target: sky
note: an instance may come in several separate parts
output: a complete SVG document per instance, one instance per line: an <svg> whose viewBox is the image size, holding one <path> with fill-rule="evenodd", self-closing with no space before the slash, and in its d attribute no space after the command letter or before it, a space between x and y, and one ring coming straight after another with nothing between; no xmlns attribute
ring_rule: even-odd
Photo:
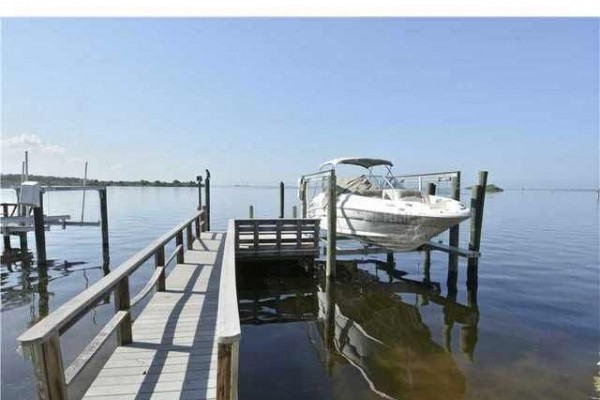
<svg viewBox="0 0 600 400"><path fill-rule="evenodd" d="M4 19L1 23L2 173L20 173L24 150L30 150L30 173L63 176L82 176L86 160L90 178L121 180L190 180L209 167L215 184L293 182L303 174L316 171L320 163L336 157L375 157L393 160L396 174L462 170L464 184L474 183L478 170L489 170L489 181L505 188L597 188L599 174L599 19L487 19L479 18L295 19L269 18L93 19Z"/></svg>

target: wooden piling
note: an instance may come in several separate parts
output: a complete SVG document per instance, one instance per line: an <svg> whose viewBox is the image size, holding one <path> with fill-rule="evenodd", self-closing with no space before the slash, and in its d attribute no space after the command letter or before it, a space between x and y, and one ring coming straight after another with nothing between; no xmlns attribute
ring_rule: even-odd
<svg viewBox="0 0 600 400"><path fill-rule="evenodd" d="M456 291L456 287L458 276L458 255L451 251L448 255L447 287L449 292ZM460 201L460 186L461 176L460 172L457 172L455 177L451 180L451 196L455 201ZM450 228L449 235L449 245L455 247L459 247L459 226L458 224Z"/></svg>
<svg viewBox="0 0 600 400"><path fill-rule="evenodd" d="M108 220L107 201L107 192L106 188L102 188L97 192L99 193L100 205L102 241L102 245L103 263L108 266L110 262L109 243Z"/></svg>
<svg viewBox="0 0 600 400"><path fill-rule="evenodd" d="M335 277L336 273L336 258L337 248L336 244L337 232L337 204L336 179L335 170L332 170L329 178L328 193L328 208L327 231L326 277Z"/></svg>
<svg viewBox="0 0 600 400"><path fill-rule="evenodd" d="M280 218L284 218L284 212L285 206L284 204L285 200L285 196L284 192L285 188L284 186L284 182L281 181L279 185L280 203L279 219Z"/></svg>
<svg viewBox="0 0 600 400"><path fill-rule="evenodd" d="M307 197L306 199L307 192L307 184L306 180L302 179L301 182L300 187L301 207L302 218L307 218Z"/></svg>
<svg viewBox="0 0 600 400"><path fill-rule="evenodd" d="M249 207L249 219L254 219L254 207L255 206L251 205Z"/></svg>
<svg viewBox="0 0 600 400"><path fill-rule="evenodd" d="M394 253L392 252L387 252L386 259L388 264L393 268L395 263L394 260Z"/></svg>
<svg viewBox="0 0 600 400"><path fill-rule="evenodd" d="M198 205L197 209L199 212L202 208L202 185L203 187L202 180L202 176L198 175L197 174L196 178L198 190Z"/></svg>
<svg viewBox="0 0 600 400"><path fill-rule="evenodd" d="M27 232L20 232L19 235L20 249L22 253L23 254L25 254L27 252L28 246L28 241Z"/></svg>
<svg viewBox="0 0 600 400"><path fill-rule="evenodd" d="M34 228L36 243L36 247L37 265L40 266L46 265L47 261L46 256L45 231L43 209L43 191L40 192L39 206L33 208L34 224Z"/></svg>
<svg viewBox="0 0 600 400"><path fill-rule="evenodd" d="M479 181L478 185L474 185L472 189L471 202L471 211L472 209L469 250L479 251L480 247L481 233L482 229L483 213L485 198L485 189L487 185L487 181L488 171L479 171Z"/></svg>
<svg viewBox="0 0 600 400"><path fill-rule="evenodd" d="M294 205L292 208L292 217L293 219L297 219L297 206Z"/></svg>
<svg viewBox="0 0 600 400"><path fill-rule="evenodd" d="M206 219L206 231L210 231L210 180L211 180L210 176L210 172L207 168L206 172L207 176L206 177L204 186L205 186Z"/></svg>
<svg viewBox="0 0 600 400"><path fill-rule="evenodd" d="M436 193L436 185L433 183L428 183L428 189L427 191L428 195L435 195Z"/></svg>

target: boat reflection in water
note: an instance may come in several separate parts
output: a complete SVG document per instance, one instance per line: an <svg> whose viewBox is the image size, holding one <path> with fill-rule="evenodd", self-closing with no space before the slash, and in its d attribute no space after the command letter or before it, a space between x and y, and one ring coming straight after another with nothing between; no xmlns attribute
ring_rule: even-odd
<svg viewBox="0 0 600 400"><path fill-rule="evenodd" d="M247 281L242 283L239 293L240 315L243 324L263 324L307 321L308 338L327 374L332 377L337 368L351 366L358 370L373 393L382 398L407 399L461 399L465 393L465 378L450 353L450 336L455 323L461 324L461 350L472 359L477 339L478 308L461 305L441 295L435 283L396 279L403 273L386 267L382 261L374 261L377 269L391 271L390 282L383 282L357 265L362 261L353 261L341 263L338 259L338 271L343 270L336 281L316 278L286 279L268 279L262 282L262 288L248 290ZM444 343L436 343L429 328L423 320L418 306L406 303L401 297L409 293L417 294L422 304L432 303L440 305L444 316Z"/></svg>

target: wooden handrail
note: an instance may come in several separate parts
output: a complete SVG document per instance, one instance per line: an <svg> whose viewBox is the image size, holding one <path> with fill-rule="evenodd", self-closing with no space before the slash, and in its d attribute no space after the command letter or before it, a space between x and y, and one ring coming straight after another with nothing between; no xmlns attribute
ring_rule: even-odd
<svg viewBox="0 0 600 400"><path fill-rule="evenodd" d="M58 308L28 330L17 339L24 347L28 345L41 342L45 340L70 322L71 318L77 315L84 309L92 305L99 299L110 293L122 280L130 275L141 265L153 256L157 249L163 246L179 234L199 216L203 216L205 211L201 210L192 217L177 226L128 259L112 272L78 295Z"/></svg>
<svg viewBox="0 0 600 400"><path fill-rule="evenodd" d="M206 212L203 208L193 216L175 227L129 259L89 288L61 306L17 338L23 348L25 354L31 355L34 366L37 392L39 398L54 400L66 400L68 396L67 391L70 384L96 354L98 350L113 332L117 332L118 345L129 344L132 338L130 309L155 287L158 291L165 290L164 281L166 267L172 258L165 264L164 259L164 248L175 237L178 245L175 251L178 261L183 258L183 230L187 233L188 241L193 241L192 226L206 220ZM101 300L113 291L115 292L115 315L68 368L63 365L60 347L60 335L66 331ZM134 299L130 300L129 287L129 276L151 257L155 259L155 271L150 281Z"/></svg>
<svg viewBox="0 0 600 400"><path fill-rule="evenodd" d="M217 351L217 373L216 396L217 400L237 400L238 396L239 343L241 335L237 298L236 277L236 261L235 257L236 249L236 227L234 221L230 219L226 236L221 269L216 329L218 346Z"/></svg>
<svg viewBox="0 0 600 400"><path fill-rule="evenodd" d="M233 220L229 220L228 229L225 240L221 273L218 305L217 322L217 338L219 343L232 343L239 340L241 334L237 298L235 266L235 225Z"/></svg>

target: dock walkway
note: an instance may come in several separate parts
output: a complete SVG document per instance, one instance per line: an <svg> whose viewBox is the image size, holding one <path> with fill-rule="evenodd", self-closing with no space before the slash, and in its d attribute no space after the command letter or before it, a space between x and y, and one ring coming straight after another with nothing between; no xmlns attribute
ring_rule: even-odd
<svg viewBox="0 0 600 400"><path fill-rule="evenodd" d="M216 327L221 270L224 245L224 234L204 232L194 241L192 250L184 252L184 263L178 263L166 278L166 291L155 293L132 326L133 342L117 348L84 396L87 400L206 399L216 398L217 354Z"/></svg>

